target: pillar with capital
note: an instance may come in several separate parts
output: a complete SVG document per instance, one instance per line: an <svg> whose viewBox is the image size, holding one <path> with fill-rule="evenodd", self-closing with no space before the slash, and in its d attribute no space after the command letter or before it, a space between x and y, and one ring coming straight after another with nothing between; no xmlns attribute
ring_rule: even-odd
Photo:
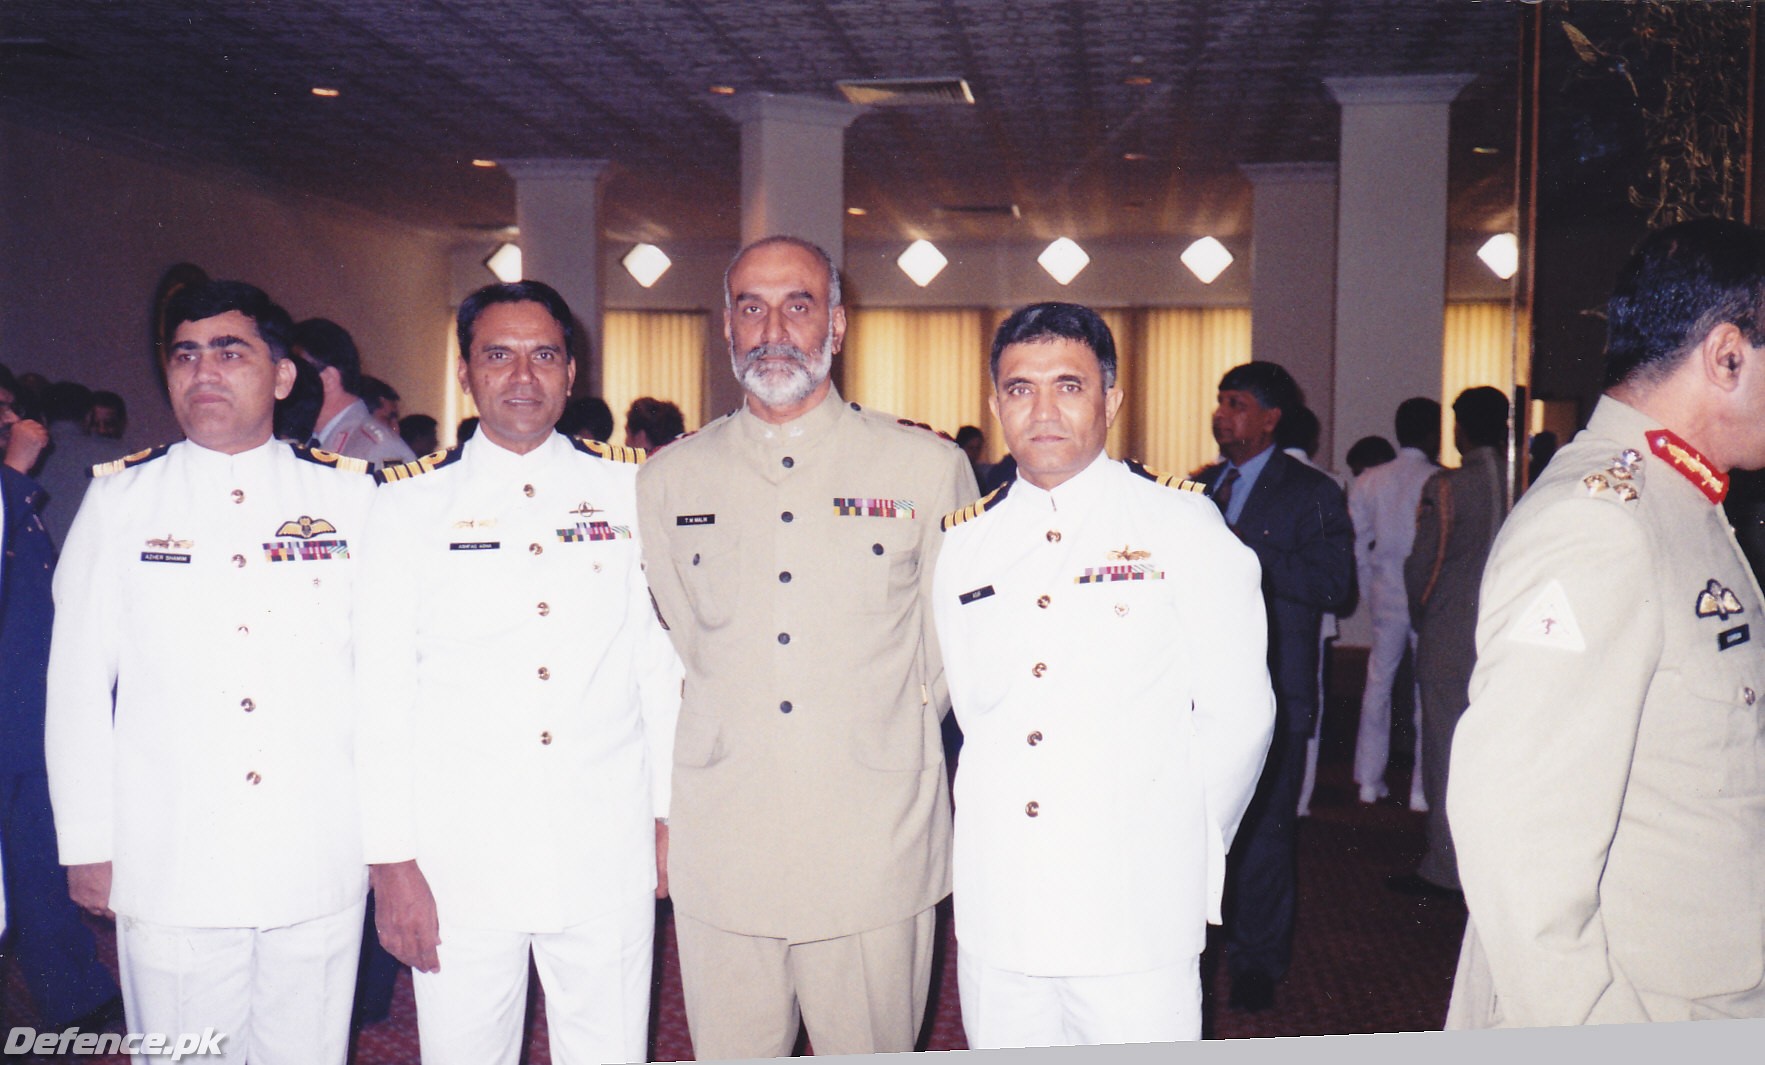
<svg viewBox="0 0 1765 1065"><path fill-rule="evenodd" d="M609 163L603 159L557 158L523 158L497 161L516 183L518 242L521 249L523 278L545 282L562 295L588 333L574 391L576 395L601 393L601 292L599 270L599 188Z"/></svg>

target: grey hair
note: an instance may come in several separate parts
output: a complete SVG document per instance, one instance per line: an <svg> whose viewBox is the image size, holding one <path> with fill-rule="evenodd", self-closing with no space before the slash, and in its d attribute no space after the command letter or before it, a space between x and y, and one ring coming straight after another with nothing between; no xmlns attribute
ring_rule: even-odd
<svg viewBox="0 0 1765 1065"><path fill-rule="evenodd" d="M817 244L801 238L787 235L773 235L753 242L744 247L732 258L723 275L723 289L726 313L732 309L731 275L737 263L750 252L766 246L781 244L797 247L815 255L825 267L828 280L828 305L830 309L842 305L842 294L839 272L829 253Z"/></svg>

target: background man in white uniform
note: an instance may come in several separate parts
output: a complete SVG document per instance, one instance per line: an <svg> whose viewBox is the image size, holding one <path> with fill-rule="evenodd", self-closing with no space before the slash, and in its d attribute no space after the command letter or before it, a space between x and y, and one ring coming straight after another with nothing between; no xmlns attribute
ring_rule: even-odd
<svg viewBox="0 0 1765 1065"><path fill-rule="evenodd" d="M960 991L968 1043L983 1048L1195 1039L1200 1035L1199 959L1207 922L1219 922L1226 853L1259 777L1274 722L1259 565L1204 494L1103 454L1108 429L1121 404L1113 339L1099 316L1081 305L1048 303L1022 308L1001 325L992 347L993 407L1018 466L1018 480L948 518L933 590L934 617L965 742L956 780L955 888Z"/></svg>
<svg viewBox="0 0 1765 1065"><path fill-rule="evenodd" d="M1404 565L1415 537L1417 509L1425 482L1436 472L1441 433L1440 403L1416 396L1399 404L1394 422L1399 449L1396 459L1367 469L1353 483L1348 493L1348 510L1354 526L1357 573L1374 629L1358 723L1354 773L1361 803L1375 803L1389 792L1385 779L1389 757L1393 687L1406 649L1413 651L1416 639L1404 582ZM1425 809L1421 786L1419 693L1413 697L1418 735L1410 798L1412 809Z"/></svg>
<svg viewBox="0 0 1765 1065"><path fill-rule="evenodd" d="M459 383L479 407L479 433L445 455L383 470L364 555L360 624L362 725L359 736L365 832L381 938L393 955L413 966L423 1058L427 1064L514 1065L520 1049L530 956L541 975L554 1060L569 1065L646 1060L658 843L664 841L671 748L682 673L645 588L636 533L635 482L641 452L567 438L553 430L574 377L571 312L555 291L537 281L482 288L461 304Z"/></svg>
<svg viewBox="0 0 1765 1065"><path fill-rule="evenodd" d="M71 529L55 578L56 613L49 668L46 749L60 853L73 899L93 914L116 915L125 1011L131 1031L178 1035L212 1027L225 1034L225 1061L266 1065L340 1065L344 1062L366 884L352 756L351 559L374 492L364 464L271 440L273 406L293 383L288 315L257 288L237 282L209 282L180 292L168 305L167 383L173 411L188 439L100 466Z"/></svg>

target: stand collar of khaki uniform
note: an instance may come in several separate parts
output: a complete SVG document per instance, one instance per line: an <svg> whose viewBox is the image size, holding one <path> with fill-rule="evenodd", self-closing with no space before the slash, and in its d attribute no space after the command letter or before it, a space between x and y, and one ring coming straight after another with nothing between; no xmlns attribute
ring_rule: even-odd
<svg viewBox="0 0 1765 1065"><path fill-rule="evenodd" d="M836 388L830 384L829 390L819 404L799 417L783 424L772 424L754 414L745 395L736 419L744 440L762 447L788 447L801 450L819 443L849 409Z"/></svg>

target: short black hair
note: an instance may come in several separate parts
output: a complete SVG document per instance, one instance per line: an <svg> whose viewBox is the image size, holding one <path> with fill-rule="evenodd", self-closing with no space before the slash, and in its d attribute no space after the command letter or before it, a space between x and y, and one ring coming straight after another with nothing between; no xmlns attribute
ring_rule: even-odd
<svg viewBox="0 0 1765 1065"><path fill-rule="evenodd" d="M641 397L632 402L626 416L627 431L643 431L652 448L657 448L676 439L685 432L684 417L678 406L673 403L650 397Z"/></svg>
<svg viewBox="0 0 1765 1065"><path fill-rule="evenodd" d="M955 436L955 440L959 446L965 445L968 440L973 439L984 441L984 433L979 427L972 425L965 425L960 427Z"/></svg>
<svg viewBox="0 0 1765 1065"><path fill-rule="evenodd" d="M1650 234L1640 244L1620 272L1608 305L1604 382L1606 388L1643 379L1656 383L1670 374L1713 327L1732 322L1753 346L1765 344L1765 325L1761 312L1765 296L1765 231L1733 221L1709 218L1675 224Z"/></svg>
<svg viewBox="0 0 1765 1065"><path fill-rule="evenodd" d="M360 378L358 396L371 411L383 401L399 402L401 398L397 390L379 378L364 374Z"/></svg>
<svg viewBox="0 0 1765 1065"><path fill-rule="evenodd" d="M614 416L609 405L601 396L580 396L567 402L556 427L557 431L567 436L586 437L603 443L609 441L614 425Z"/></svg>
<svg viewBox="0 0 1765 1065"><path fill-rule="evenodd" d="M1507 438L1507 422L1510 406L1507 396L1498 389L1488 386L1479 386L1463 390L1451 405L1455 418L1465 437L1474 446L1504 446Z"/></svg>
<svg viewBox="0 0 1765 1065"><path fill-rule="evenodd" d="M477 290L463 300L456 315L456 330L460 359L468 360L472 342L472 330L479 316L491 305L506 303L535 302L544 307L561 329L566 351L573 357L576 333L573 314L563 297L549 285L535 280L523 280L518 282L491 284Z"/></svg>
<svg viewBox="0 0 1765 1065"><path fill-rule="evenodd" d="M1396 452L1389 441L1382 437L1374 435L1361 438L1348 449L1345 458L1350 469L1356 476L1368 469L1392 461L1396 458Z"/></svg>
<svg viewBox="0 0 1765 1065"><path fill-rule="evenodd" d="M1283 449L1298 447L1309 457L1315 455L1318 448L1321 434L1321 425L1315 413L1308 407L1302 405L1283 415L1274 429L1274 443Z"/></svg>
<svg viewBox="0 0 1765 1065"><path fill-rule="evenodd" d="M1441 428L1441 405L1433 399L1424 397L1413 397L1404 401L1398 406L1395 417L1395 426L1398 445L1416 448L1425 451L1430 450L1430 444L1437 450Z"/></svg>
<svg viewBox="0 0 1765 1065"><path fill-rule="evenodd" d="M168 301L164 316L167 346L179 323L200 321L236 310L253 321L273 360L290 358L293 322L287 311L275 303L263 290L246 282L226 280L210 280L178 290Z"/></svg>
<svg viewBox="0 0 1765 1065"><path fill-rule="evenodd" d="M1304 405L1303 394L1293 377L1279 364L1266 361L1253 361L1230 368L1222 377L1218 387L1218 391L1241 391L1251 394L1264 409L1279 409L1285 419Z"/></svg>
<svg viewBox="0 0 1765 1065"><path fill-rule="evenodd" d="M342 390L359 397L361 386L361 363L359 351L350 333L334 321L323 318L311 318L300 322L294 327L293 344L321 366L338 370Z"/></svg>
<svg viewBox="0 0 1765 1065"><path fill-rule="evenodd" d="M106 390L100 390L93 393L91 407L96 408L106 408L113 409L123 418L127 419L127 410L126 403L122 396L115 392Z"/></svg>
<svg viewBox="0 0 1765 1065"><path fill-rule="evenodd" d="M70 380L53 382L45 391L43 399L44 412L49 421L79 422L84 420L92 406L92 393L88 386Z"/></svg>
<svg viewBox="0 0 1765 1065"><path fill-rule="evenodd" d="M1095 311L1083 305L1059 302L1045 302L1026 306L1012 313L997 329L991 348L989 363L991 380L997 385L999 361L1004 349L1015 344L1047 342L1064 338L1084 343L1099 360L1105 389L1115 386L1118 364L1116 345L1109 327Z"/></svg>

